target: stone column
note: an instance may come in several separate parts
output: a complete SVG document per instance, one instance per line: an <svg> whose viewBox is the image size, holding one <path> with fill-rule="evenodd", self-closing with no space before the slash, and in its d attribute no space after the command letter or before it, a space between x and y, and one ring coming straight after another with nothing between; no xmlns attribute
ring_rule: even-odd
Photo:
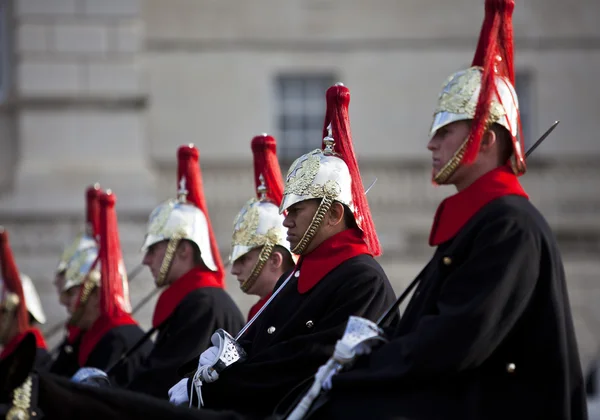
<svg viewBox="0 0 600 420"><path fill-rule="evenodd" d="M45 330L65 319L65 311L58 304L52 282L54 269L62 250L83 227L85 187L97 181L116 193L121 243L127 268L131 270L141 262L140 248L148 215L156 203L156 183L149 162L146 125L148 94L141 57L144 39L140 0L8 0L7 22L11 24L11 43L14 50L9 63L13 82L9 96L0 107L0 223L8 229L19 269L33 279L40 295L48 320ZM145 269L131 285L131 299L134 306L153 285ZM139 313L140 320L146 327L153 304L148 303L145 313ZM51 346L62 338L58 333L49 340Z"/></svg>
<svg viewBox="0 0 600 420"><path fill-rule="evenodd" d="M117 194L119 211L128 213L149 212L155 203L155 181L147 159L145 118L147 94L140 54L142 43L141 0L15 0L13 10L15 38L16 116L19 156L11 195L2 201L1 208L6 211L33 214L82 214L84 187L97 181Z"/></svg>

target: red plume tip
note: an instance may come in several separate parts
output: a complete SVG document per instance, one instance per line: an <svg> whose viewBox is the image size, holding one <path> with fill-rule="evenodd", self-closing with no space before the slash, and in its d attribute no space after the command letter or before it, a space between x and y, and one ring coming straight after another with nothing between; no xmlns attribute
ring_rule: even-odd
<svg viewBox="0 0 600 420"><path fill-rule="evenodd" d="M266 196L268 200L279 206L283 198L284 183L276 152L277 146L275 138L267 134L263 134L253 138L251 142L251 147L253 154L254 165L255 185L258 198L261 199L261 192L258 191L261 184L261 175L266 189Z"/></svg>
<svg viewBox="0 0 600 420"><path fill-rule="evenodd" d="M94 185L87 188L86 193L86 227L90 236L95 237L98 235L99 225L99 204L98 200L102 192L98 183L95 183Z"/></svg>
<svg viewBox="0 0 600 420"><path fill-rule="evenodd" d="M326 95L327 107L323 130L323 138L328 135L328 127L331 123L332 135L335 141L334 150L346 162L352 181L352 195L355 219L362 231L366 243L371 253L375 256L381 255L381 247L369 207L353 146L348 110L350 101L350 90L342 84L338 83L328 89Z"/></svg>

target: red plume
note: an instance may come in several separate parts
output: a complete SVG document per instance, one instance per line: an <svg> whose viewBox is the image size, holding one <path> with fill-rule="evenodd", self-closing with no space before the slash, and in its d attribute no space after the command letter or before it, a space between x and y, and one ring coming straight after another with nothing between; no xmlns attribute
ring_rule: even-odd
<svg viewBox="0 0 600 420"><path fill-rule="evenodd" d="M127 297L123 288L123 280L119 269L119 265L122 258L118 227L117 217L115 209L116 197L109 189L107 192L102 194L99 199L100 209L100 228L99 233L100 241L99 252L101 279L100 286L100 313L111 318L117 318L128 312L128 308L131 304L126 301Z"/></svg>
<svg viewBox="0 0 600 420"><path fill-rule="evenodd" d="M481 86L468 144L464 155L463 162L470 163L474 161L478 153L481 140L486 129L486 122L489 116L490 106L492 99L495 95L500 99L497 93L495 76L502 76L508 79L514 88L515 83L514 62L514 46L512 16L514 9L514 0L485 0L485 16L475 54L473 59L472 66L479 66L483 68L481 79ZM519 121L519 138L513 137L513 147L519 173L524 173L526 168L522 144L518 148L517 143L522 139L520 123Z"/></svg>
<svg viewBox="0 0 600 420"><path fill-rule="evenodd" d="M9 242L8 234L4 228L0 226L0 262L2 277L4 284L4 294L0 297L3 302L6 298L6 291L16 294L19 299L19 303L17 307L15 316L18 333L24 333L29 327L28 314L22 285L19 272L15 262L14 257Z"/></svg>
<svg viewBox="0 0 600 420"><path fill-rule="evenodd" d="M199 162L199 150L192 144L188 145L182 146L178 149L178 174L177 178L178 184L184 175L186 180L187 197L187 201L201 210L204 214L207 220L210 241L213 258L217 268L217 271L221 277L220 283L224 288L225 274L224 267L221 258L219 249L210 220L205 199L202 179Z"/></svg>
<svg viewBox="0 0 600 420"><path fill-rule="evenodd" d="M326 137L328 133L327 128L331 123L332 131L332 135L335 141L334 149L345 162L348 167L352 181L352 194L357 222L364 234L365 241L368 246L371 253L375 256L379 256L382 252L381 247L372 218L355 154L353 147L348 110L350 99L350 93L348 88L340 84L336 84L328 89L326 94L327 102L327 108L323 131L323 137Z"/></svg>
<svg viewBox="0 0 600 420"><path fill-rule="evenodd" d="M259 177L263 176L265 185L267 189L266 193L268 200L279 206L283 198L284 185L282 175L277 157L276 150L277 144L275 138L269 135L263 134L252 139L251 144L254 160L255 185L257 189L261 184ZM260 200L260 194L257 190L257 195Z"/></svg>
<svg viewBox="0 0 600 420"><path fill-rule="evenodd" d="M95 239L99 233L99 196L103 193L98 183L97 183L92 186L88 187L86 191L86 223L87 233Z"/></svg>

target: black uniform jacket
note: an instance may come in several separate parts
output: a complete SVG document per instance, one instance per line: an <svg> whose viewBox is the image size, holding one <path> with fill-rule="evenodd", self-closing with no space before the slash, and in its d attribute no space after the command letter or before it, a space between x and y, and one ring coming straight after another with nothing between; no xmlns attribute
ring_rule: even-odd
<svg viewBox="0 0 600 420"><path fill-rule="evenodd" d="M95 367L101 370L106 371L112 368L122 356L132 348L144 335L143 330L136 324L128 324L115 327L106 332L94 347L84 365L88 367ZM113 386L121 386L127 383L133 379L133 375L142 362L150 353L153 346L151 341L148 340L134 352L121 364L115 369L109 372L109 378Z"/></svg>
<svg viewBox="0 0 600 420"><path fill-rule="evenodd" d="M222 328L235 335L242 328L244 321L242 313L227 292L221 288L215 287L203 287L190 292L181 300L167 320L162 323L152 351L137 371L134 378L126 387L130 391L141 392L163 399L168 399L168 390L181 379L178 373L178 368L191 359L197 359L198 355L211 345L210 338L216 329Z"/></svg>
<svg viewBox="0 0 600 420"><path fill-rule="evenodd" d="M70 378L76 373L79 368L78 355L79 347L81 340L81 335L78 330L72 335L67 335L58 348L58 354L51 365L49 371L50 373L61 376Z"/></svg>
<svg viewBox="0 0 600 420"><path fill-rule="evenodd" d="M303 381L312 377L320 366L332 356L336 341L342 337L349 316L354 315L376 320L395 300L394 292L381 266L369 255L363 253L347 259L343 255L354 255L342 246L331 258L341 258L342 262L321 278L307 278L308 283L303 283L302 271L309 265L299 261L299 277L293 276L240 340L248 355L248 360L233 365L222 372L216 382L203 384L202 392L205 408L232 410L241 414L264 416L271 413L280 400ZM346 230L333 239L338 244L357 240L355 231ZM324 258L332 261L327 255L328 239L312 252L325 253ZM290 273L282 276L275 288L278 289ZM392 318L393 322L399 320L397 316Z"/></svg>
<svg viewBox="0 0 600 420"><path fill-rule="evenodd" d="M420 283L390 341L359 360L354 369L335 376L329 404L312 418L359 419L512 419L552 419L573 420L586 418L585 392L562 262L553 234L543 217L524 196L507 195L493 200L481 208L453 238L439 245L433 257L420 276Z"/></svg>

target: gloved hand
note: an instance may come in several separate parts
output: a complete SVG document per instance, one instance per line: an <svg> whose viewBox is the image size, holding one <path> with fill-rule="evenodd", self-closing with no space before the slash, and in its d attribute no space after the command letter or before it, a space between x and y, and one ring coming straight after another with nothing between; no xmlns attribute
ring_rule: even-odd
<svg viewBox="0 0 600 420"><path fill-rule="evenodd" d="M316 374L319 378L319 376L323 376L322 380L321 381L321 387L322 389L327 391L331 390L332 386L332 380L333 376L338 372L334 369L331 369L327 375L325 372L328 367L327 365L322 365L318 370L317 374Z"/></svg>
<svg viewBox="0 0 600 420"><path fill-rule="evenodd" d="M176 405L180 405L189 403L188 388L188 378L181 379L179 382L169 389L168 394L170 403Z"/></svg>
<svg viewBox="0 0 600 420"><path fill-rule="evenodd" d="M368 342L364 342L360 343L353 348L354 352L356 356L369 355L371 352L373 347L378 344L376 341L366 341Z"/></svg>
<svg viewBox="0 0 600 420"><path fill-rule="evenodd" d="M215 345L215 346L210 347L202 353L199 358L199 366L213 366L217 363L219 356L219 347Z"/></svg>
<svg viewBox="0 0 600 420"><path fill-rule="evenodd" d="M91 386L100 387L110 387L111 385L110 381L106 373L99 369L91 367L83 367L78 370L71 378L72 383L73 382Z"/></svg>

